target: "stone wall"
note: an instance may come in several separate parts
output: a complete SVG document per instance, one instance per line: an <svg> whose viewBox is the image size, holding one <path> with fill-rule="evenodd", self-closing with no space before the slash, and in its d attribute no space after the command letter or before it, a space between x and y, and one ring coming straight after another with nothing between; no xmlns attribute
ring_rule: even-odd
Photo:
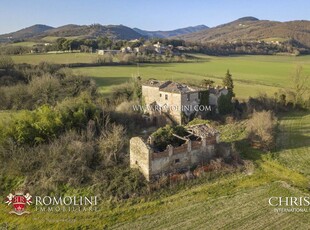
<svg viewBox="0 0 310 230"><path fill-rule="evenodd" d="M182 108L183 110L185 105L186 106L193 105L191 106L199 105L199 92L195 91L194 92L182 93L171 92L161 91L160 88L156 87L143 85L142 88L142 94L144 98L146 105L149 105L155 102L160 106L162 106L166 105L167 110L166 111L164 106L163 108L163 112L165 112L169 114L173 119L176 123L181 124L182 122ZM158 114L151 112L153 115L158 116Z"/></svg>
<svg viewBox="0 0 310 230"><path fill-rule="evenodd" d="M150 167L151 161L150 157L152 152L152 149L139 137L134 137L130 139L130 167L139 169L148 181L150 178Z"/></svg>
<svg viewBox="0 0 310 230"><path fill-rule="evenodd" d="M165 107L169 110L163 110L163 111L168 113L174 120L176 122L179 124L181 124L181 112L179 107L181 106L181 94L177 93L175 93L159 91L159 98L157 102L159 105L164 106L162 105L167 105L167 107ZM173 108L176 107L175 109Z"/></svg>
<svg viewBox="0 0 310 230"><path fill-rule="evenodd" d="M143 85L142 88L142 94L144 98L144 100L146 104L147 105L148 105L154 102L154 101L158 101L159 97L159 89L158 87L146 86Z"/></svg>
<svg viewBox="0 0 310 230"><path fill-rule="evenodd" d="M215 138L211 140L205 139L201 141L188 141L184 144L178 147L174 147L169 145L165 151L161 152L154 152L148 144L143 141L140 137L135 137L130 140L130 166L133 168L138 168L143 174L148 181L155 177L163 174L177 172L184 170L189 170L193 166L208 163L215 155L216 149L215 147L216 143Z"/></svg>

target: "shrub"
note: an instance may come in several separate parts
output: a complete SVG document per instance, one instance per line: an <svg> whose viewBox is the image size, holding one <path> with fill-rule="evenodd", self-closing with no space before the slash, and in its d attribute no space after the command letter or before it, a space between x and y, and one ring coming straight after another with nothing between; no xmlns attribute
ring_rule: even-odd
<svg viewBox="0 0 310 230"><path fill-rule="evenodd" d="M231 113L233 110L232 97L231 93L226 94L228 95L221 95L218 100L218 108L219 112L221 115L225 115Z"/></svg>
<svg viewBox="0 0 310 230"><path fill-rule="evenodd" d="M68 99L59 104L55 107L53 107L46 105L39 107L33 111L22 111L12 118L2 130L1 140L4 140L10 138L18 144L27 144L31 145L42 142L46 142L57 137L66 130L74 129L78 131L86 130L87 126L91 120L94 125L94 133L101 123L102 111L92 102L90 97L86 95L83 95L77 98Z"/></svg>
<svg viewBox="0 0 310 230"><path fill-rule="evenodd" d="M277 120L273 113L271 111L267 111L257 112L255 111L252 116L249 120L247 124L248 138L254 143L258 143L260 148L264 149L265 150L269 150L273 148L275 144L275 130L277 122Z"/></svg>
<svg viewBox="0 0 310 230"><path fill-rule="evenodd" d="M54 105L58 102L63 100L68 97L77 97L85 92L93 96L96 94L96 86L95 82L89 79L80 76L70 75L70 71L62 70L53 75L46 73L37 73L40 75L32 75L29 81L29 84L19 84L11 86L1 87L1 95L0 108L5 110L10 109L34 109L45 104Z"/></svg>
<svg viewBox="0 0 310 230"><path fill-rule="evenodd" d="M154 141L154 147L161 151L165 150L167 146L167 145L171 144L175 146L178 146L184 143L184 140L182 140L172 135L175 134L183 137L184 136L187 134L186 129L182 126L175 126L173 127L169 125L165 125L167 126L158 129L158 130L151 134L152 137Z"/></svg>
<svg viewBox="0 0 310 230"><path fill-rule="evenodd" d="M130 114L140 112L142 111L136 111L132 108L134 108L134 106L139 105L139 102L137 101L125 101L123 102L117 106L116 105L115 111L118 112Z"/></svg>
<svg viewBox="0 0 310 230"><path fill-rule="evenodd" d="M196 118L195 118L187 124L188 126L192 125L205 124L210 124L210 122L211 121L202 119Z"/></svg>
<svg viewBox="0 0 310 230"><path fill-rule="evenodd" d="M32 95L32 100L35 105L41 105L46 104L55 105L58 99L61 89L61 84L59 80L51 76L46 74L45 76L39 77L34 78L27 87L28 89L28 94Z"/></svg>
<svg viewBox="0 0 310 230"><path fill-rule="evenodd" d="M14 67L14 63L11 57L2 55L0 55L0 69L9 70L7 69L12 69Z"/></svg>
<svg viewBox="0 0 310 230"><path fill-rule="evenodd" d="M57 136L62 126L61 120L58 114L53 111L49 106L43 106L34 111L23 111L17 114L15 118L13 119L11 123L4 131L7 137L7 138L11 138L19 144L32 144L36 143L43 142L49 139Z"/></svg>
<svg viewBox="0 0 310 230"><path fill-rule="evenodd" d="M120 103L124 101L137 100L141 100L142 94L142 88L141 84L140 79L138 76L137 78L133 78L129 81L125 83L115 86L112 89L112 99L116 104Z"/></svg>
<svg viewBox="0 0 310 230"><path fill-rule="evenodd" d="M114 124L110 125L103 130L103 131L100 137L99 144L100 155L105 165L109 165L112 163L118 163L122 157L122 153L123 147L126 142L126 131L123 126Z"/></svg>

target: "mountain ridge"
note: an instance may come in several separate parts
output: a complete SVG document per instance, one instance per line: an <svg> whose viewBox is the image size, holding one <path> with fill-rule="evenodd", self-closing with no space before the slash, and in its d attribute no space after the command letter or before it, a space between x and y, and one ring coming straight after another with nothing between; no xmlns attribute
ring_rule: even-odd
<svg viewBox="0 0 310 230"><path fill-rule="evenodd" d="M301 45L305 47L310 48L310 21L302 20L297 20L284 22L264 20L257 20L253 17L245 17L231 22L214 27L207 30L201 31L175 37L175 38L182 39L186 41L195 42L234 42L238 40L247 41L259 41L278 42L282 42L290 40L293 40Z"/></svg>
<svg viewBox="0 0 310 230"><path fill-rule="evenodd" d="M209 29L209 27L205 25L201 24L203 25L192 26L181 28L173 30L165 31L160 30L154 31L143 30L138 28L134 28L132 29L143 35L147 36L151 38L166 38L179 35L191 33L207 29Z"/></svg>
<svg viewBox="0 0 310 230"><path fill-rule="evenodd" d="M193 26L166 31L149 31L136 28L132 28L122 25L102 25L98 24L86 25L67 24L56 28L46 25L38 24L10 33L0 35L0 42L7 42L36 39L41 39L47 36L62 37L91 38L95 38L99 36L106 36L115 39L129 40L143 38L163 38L180 39L191 42L207 43L208 42L224 42L247 41L251 42L254 41L281 42L292 41L302 47L310 48L310 21L304 20L296 20L284 22L265 20L261 20L255 17L250 16L246 16L227 23L210 28L204 25Z"/></svg>
<svg viewBox="0 0 310 230"><path fill-rule="evenodd" d="M0 41L4 42L36 38L41 38L46 36L67 37L80 36L86 38L94 38L98 36L108 36L115 39L123 39L128 40L133 39L137 39L142 37L147 38L165 38L194 32L209 28L204 25L193 26L167 31L149 31L143 30L136 28L132 28L122 25L100 25L102 24L83 25L69 24L57 27L52 27L47 25L37 24L36 25L30 26L17 31L5 34L0 35Z"/></svg>
<svg viewBox="0 0 310 230"><path fill-rule="evenodd" d="M36 24L31 26L30 26L16 31L0 35L0 41L2 37L3 38L5 39L6 38L8 39L13 38L14 40L15 36L17 39L25 39L33 37L42 33L48 30L53 29L55 28L53 27L42 24Z"/></svg>

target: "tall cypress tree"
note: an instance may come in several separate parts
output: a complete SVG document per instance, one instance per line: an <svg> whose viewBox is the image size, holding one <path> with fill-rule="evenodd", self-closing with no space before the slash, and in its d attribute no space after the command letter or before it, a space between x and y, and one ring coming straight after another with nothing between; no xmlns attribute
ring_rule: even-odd
<svg viewBox="0 0 310 230"><path fill-rule="evenodd" d="M227 86L228 89L232 97L233 96L234 96L233 90L234 86L233 84L232 75L230 73L229 68L226 73L225 78L223 80L223 86Z"/></svg>

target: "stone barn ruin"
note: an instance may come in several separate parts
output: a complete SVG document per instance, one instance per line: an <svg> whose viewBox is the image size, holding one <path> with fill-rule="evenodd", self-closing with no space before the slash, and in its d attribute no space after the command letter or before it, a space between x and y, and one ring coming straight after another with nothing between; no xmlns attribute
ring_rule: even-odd
<svg viewBox="0 0 310 230"><path fill-rule="evenodd" d="M173 135L185 141L182 145L175 147L169 144L164 151L157 151L154 147L151 135L148 140L144 140L140 137L133 137L130 141L130 167L139 169L148 181L158 178L163 175L171 173L185 172L198 165L207 164L215 155L220 139L220 134L216 129L209 125L204 124L202 125L195 125L186 127L188 135L184 137Z"/></svg>

